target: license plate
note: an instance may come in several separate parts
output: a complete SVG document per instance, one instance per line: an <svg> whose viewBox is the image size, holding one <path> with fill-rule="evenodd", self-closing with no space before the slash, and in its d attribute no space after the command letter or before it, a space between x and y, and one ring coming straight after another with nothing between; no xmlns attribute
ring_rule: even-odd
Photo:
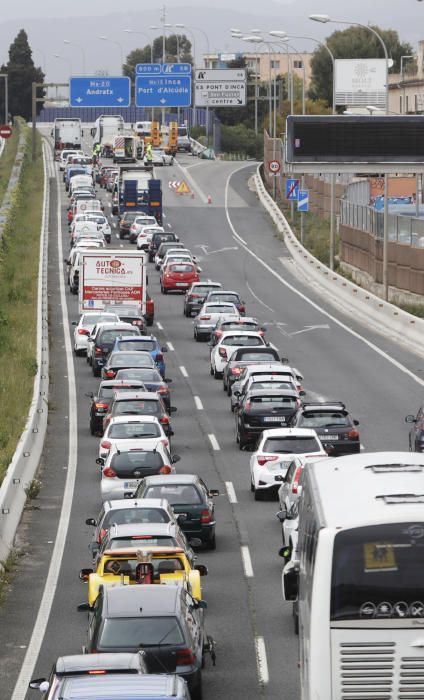
<svg viewBox="0 0 424 700"><path fill-rule="evenodd" d="M285 417L281 416L273 416L271 417L264 417L264 422L286 422L286 421Z"/></svg>
<svg viewBox="0 0 424 700"><path fill-rule="evenodd" d="M339 436L337 435L324 435L323 437L322 435L322 440L324 443L329 440L334 441L339 439Z"/></svg>
<svg viewBox="0 0 424 700"><path fill-rule="evenodd" d="M178 287L187 287L188 285L188 283L186 282L177 282L176 285Z"/></svg>
<svg viewBox="0 0 424 700"><path fill-rule="evenodd" d="M137 481L139 480L133 480L135 481L130 481L124 482L124 489L133 489L137 488L139 482Z"/></svg>

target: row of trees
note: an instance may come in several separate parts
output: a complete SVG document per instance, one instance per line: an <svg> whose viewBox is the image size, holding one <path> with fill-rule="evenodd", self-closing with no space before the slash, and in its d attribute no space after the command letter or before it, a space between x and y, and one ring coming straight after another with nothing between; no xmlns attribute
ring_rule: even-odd
<svg viewBox="0 0 424 700"><path fill-rule="evenodd" d="M0 72L8 75L8 93L9 99L8 108L10 116L21 116L28 120L31 120L32 104L32 82L44 83L44 73L40 67L36 67L32 58L32 53L25 30L21 29L12 43L9 48L9 61L1 66ZM5 110L5 94L4 87L0 85L0 120L2 120ZM37 105L37 111L41 110L42 102Z"/></svg>

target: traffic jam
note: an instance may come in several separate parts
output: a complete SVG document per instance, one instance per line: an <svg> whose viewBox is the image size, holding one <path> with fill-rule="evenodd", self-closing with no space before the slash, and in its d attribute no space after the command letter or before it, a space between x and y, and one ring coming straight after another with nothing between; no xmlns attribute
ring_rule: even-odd
<svg viewBox="0 0 424 700"><path fill-rule="evenodd" d="M92 128L93 153L83 153L83 137L55 139L57 172L60 178L63 213L64 274L67 285L76 373L81 375L88 407L86 429L95 445L95 468L99 474L98 507L84 522L92 535L81 552L81 561L92 560L79 571L79 584L86 598L74 613L87 616L87 635L78 642L83 653L52 659L51 675L31 680L30 687L49 700L64 698L171 698L200 700L205 689L204 667L209 675L220 661L219 639L209 631L209 622L215 614L205 594L209 580L219 576L220 524L216 505L225 494L199 472L186 471L184 449L174 452L174 443L181 445L174 417L181 410L166 354L173 351L172 341L159 341L163 327L155 304L166 295L186 337L193 343L212 384L223 387L220 402L233 434L234 448L246 454L246 487L252 501L270 501L276 504L275 524L281 531L280 561L283 574L283 599L293 602L293 636L299 633L298 584L299 501L308 464L317 468L335 457L361 455L359 423L344 401L309 400L307 376L269 340L268 321L252 316L241 292L205 275L202 259L185 245L183 233L173 229L163 209L161 174L178 156L178 128L161 134L161 147L157 145L158 124L145 122L129 135L113 116Z"/></svg>

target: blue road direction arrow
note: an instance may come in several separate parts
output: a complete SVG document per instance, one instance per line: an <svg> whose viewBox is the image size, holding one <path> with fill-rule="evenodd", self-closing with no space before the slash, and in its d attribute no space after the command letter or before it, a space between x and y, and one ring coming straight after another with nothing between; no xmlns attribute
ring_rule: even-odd
<svg viewBox="0 0 424 700"><path fill-rule="evenodd" d="M299 189L298 194L297 206L297 210L300 212L308 212L309 210L309 190L305 190Z"/></svg>
<svg viewBox="0 0 424 700"><path fill-rule="evenodd" d="M136 64L136 75L182 75L191 76L192 72L192 66L188 63L168 63L162 64L154 63Z"/></svg>
<svg viewBox="0 0 424 700"><path fill-rule="evenodd" d="M71 107L130 107L131 95L130 77L111 77L86 76L82 77L71 77L69 85L69 102Z"/></svg>
<svg viewBox="0 0 424 700"><path fill-rule="evenodd" d="M172 72L168 74L160 74L136 75L136 90L135 98L137 107L187 107L191 106L191 76L178 74L173 75ZM165 64L161 67L181 65L185 64Z"/></svg>

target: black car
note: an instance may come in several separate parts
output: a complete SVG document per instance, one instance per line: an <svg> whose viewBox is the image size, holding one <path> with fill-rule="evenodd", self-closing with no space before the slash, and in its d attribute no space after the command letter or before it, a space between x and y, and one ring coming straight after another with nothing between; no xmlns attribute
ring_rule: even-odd
<svg viewBox="0 0 424 700"><path fill-rule="evenodd" d="M246 393L241 402L235 411L236 423L236 440L241 450L247 446L256 444L258 438L265 429L280 427L287 427L300 405L298 394L295 390L259 390L255 389Z"/></svg>
<svg viewBox="0 0 424 700"><path fill-rule="evenodd" d="M89 354L94 376L100 376L101 370L105 363L115 343L116 338L124 335L127 336L129 335L140 336L139 329L128 324L116 324L100 324L93 328L93 330L88 339L88 341L92 346Z"/></svg>
<svg viewBox="0 0 424 700"><path fill-rule="evenodd" d="M121 369L136 368L138 367L155 368L155 363L148 351L112 351L101 371L102 373L102 377L106 379L111 379L115 378L117 372Z"/></svg>
<svg viewBox="0 0 424 700"><path fill-rule="evenodd" d="M121 379L125 381L138 380L144 384L146 390L156 392L160 395L168 411L170 407L170 393L168 385L173 380L167 377L164 380L157 369L143 368L130 368L128 369L119 369L115 377L116 380Z"/></svg>
<svg viewBox="0 0 424 700"><path fill-rule="evenodd" d="M135 494L135 498L162 498L167 499L176 514L184 514L184 518L179 518L179 524L187 539L199 539L210 549L216 549L214 497L220 495L218 490L208 490L203 480L196 475L184 474L176 475L148 477L141 481Z"/></svg>
<svg viewBox="0 0 424 700"><path fill-rule="evenodd" d="M85 395L91 399L90 412L90 431L92 435L103 435L103 420L108 411L110 404L115 392L123 390L143 391L145 388L143 382L135 379L129 379L125 380L121 379L105 380L101 381L100 385L96 393L88 393Z"/></svg>
<svg viewBox="0 0 424 700"><path fill-rule="evenodd" d="M242 347L235 350L231 355L223 371L223 388L230 397L232 389L232 385L242 377L244 369L249 365L261 363L279 362L280 358L276 349L268 346L262 347ZM210 344L213 345L212 339Z"/></svg>
<svg viewBox="0 0 424 700"><path fill-rule="evenodd" d="M141 310L141 308L134 305L110 304L112 305L106 305L104 310L111 313L115 313L119 318L121 322L128 323L139 328L142 335L146 333L146 322Z"/></svg>
<svg viewBox="0 0 424 700"><path fill-rule="evenodd" d="M166 242L179 242L179 237L175 233L171 232L157 232L153 234L153 235L149 245L148 252L148 256L149 262L153 262L154 258L161 243Z"/></svg>
<svg viewBox="0 0 424 700"><path fill-rule="evenodd" d="M298 410L291 422L291 427L311 428L315 430L327 453L331 456L360 453L360 435L357 429L359 422L351 417L343 402L334 402L314 402L304 403Z"/></svg>
<svg viewBox="0 0 424 700"><path fill-rule="evenodd" d="M199 312L202 307L205 300L210 291L222 289L222 284L210 281L204 282L195 282L187 291L185 295L183 312L185 316L189 317Z"/></svg>
<svg viewBox="0 0 424 700"><path fill-rule="evenodd" d="M171 426L170 419L167 409L160 395L152 392L146 391L131 390L125 391L119 390L113 397L103 421L103 430L105 430L111 419L116 416L129 415L144 415L155 416L159 420L168 436L172 436L174 433ZM177 411L176 407L170 406L170 413Z"/></svg>
<svg viewBox="0 0 424 700"><path fill-rule="evenodd" d="M131 225L133 224L134 220L141 212L131 212L125 211L119 221L119 238L122 239L126 237L129 237Z"/></svg>
<svg viewBox="0 0 424 700"><path fill-rule="evenodd" d="M406 415L405 422L413 424L409 433L409 450L415 452L424 452L424 406L421 406L416 415Z"/></svg>
<svg viewBox="0 0 424 700"><path fill-rule="evenodd" d="M204 647L206 640L203 610L206 606L206 602L195 600L184 586L173 586L149 584L141 585L101 586L93 608L89 609L88 602L78 606L79 610L90 610L86 651L90 654L94 652L134 652L142 650L150 673L175 673L183 677L188 683L193 700L200 700L202 695L202 668L204 661ZM141 562L137 567L141 571L140 575L154 567L151 563ZM166 561L164 565L162 573L165 573Z"/></svg>

